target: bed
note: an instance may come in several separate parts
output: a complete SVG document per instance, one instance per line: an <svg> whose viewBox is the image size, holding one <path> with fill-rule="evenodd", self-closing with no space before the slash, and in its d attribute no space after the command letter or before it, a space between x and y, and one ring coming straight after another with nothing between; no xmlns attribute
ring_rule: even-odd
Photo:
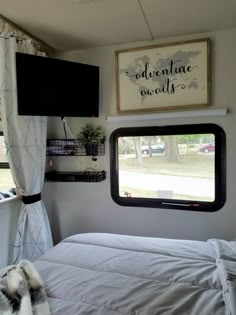
<svg viewBox="0 0 236 315"><path fill-rule="evenodd" d="M206 242L198 241L176 240L97 233L87 233L72 236L62 241L37 261L35 265L44 282L52 315L73 315L77 314L90 315L152 315L156 314L175 315L211 315L236 314L236 241L231 242L213 239Z"/></svg>

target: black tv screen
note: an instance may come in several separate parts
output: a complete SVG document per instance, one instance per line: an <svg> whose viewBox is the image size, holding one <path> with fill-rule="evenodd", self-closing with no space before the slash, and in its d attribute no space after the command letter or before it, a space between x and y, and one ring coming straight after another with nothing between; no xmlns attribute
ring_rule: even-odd
<svg viewBox="0 0 236 315"><path fill-rule="evenodd" d="M99 117L99 67L90 65L45 57L21 53L16 52L16 71L17 85L18 115L46 116L77 117Z"/></svg>

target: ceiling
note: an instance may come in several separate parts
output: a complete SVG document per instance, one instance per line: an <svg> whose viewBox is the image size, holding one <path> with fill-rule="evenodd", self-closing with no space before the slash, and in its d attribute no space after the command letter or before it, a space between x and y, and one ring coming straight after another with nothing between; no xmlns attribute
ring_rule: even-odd
<svg viewBox="0 0 236 315"><path fill-rule="evenodd" d="M64 51L101 46L120 44L139 41L143 41L168 37L214 31L216 30L236 28L236 0L37 0L0 0L0 14L4 16L30 33L56 49Z"/></svg>

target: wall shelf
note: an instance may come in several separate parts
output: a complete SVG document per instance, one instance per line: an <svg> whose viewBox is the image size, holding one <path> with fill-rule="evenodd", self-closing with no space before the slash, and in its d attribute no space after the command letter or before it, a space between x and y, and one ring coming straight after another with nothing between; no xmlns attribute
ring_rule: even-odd
<svg viewBox="0 0 236 315"><path fill-rule="evenodd" d="M162 119L184 118L198 117L225 116L228 114L229 110L225 108L217 108L213 109L200 109L182 110L178 111L164 112L145 114L135 114L125 115L107 116L107 118L106 118L108 122L120 122L141 121L146 121Z"/></svg>
<svg viewBox="0 0 236 315"><path fill-rule="evenodd" d="M47 142L47 156L100 156L105 154L105 144L101 143L93 143L93 145L96 145L96 151L92 150L91 152L86 151L86 146L87 144L78 140L74 139L48 139Z"/></svg>
<svg viewBox="0 0 236 315"><path fill-rule="evenodd" d="M47 139L47 156L50 157L56 156L61 157L70 156L83 156L92 157L101 156L105 154L105 144L101 143L91 143L87 144L83 142L76 139ZM106 179L106 173L104 170L100 171L92 170L86 170L84 171L78 171L80 172L72 171L66 172L50 171L45 174L45 180L52 182L100 182Z"/></svg>
<svg viewBox="0 0 236 315"><path fill-rule="evenodd" d="M51 182L100 182L106 179L106 172L104 171L92 171L72 172L59 172L53 171L45 174L45 177L46 181Z"/></svg>

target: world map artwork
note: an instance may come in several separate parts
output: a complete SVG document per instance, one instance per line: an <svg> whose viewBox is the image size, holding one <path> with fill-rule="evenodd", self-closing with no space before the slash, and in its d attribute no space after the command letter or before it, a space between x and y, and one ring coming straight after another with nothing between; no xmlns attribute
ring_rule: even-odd
<svg viewBox="0 0 236 315"><path fill-rule="evenodd" d="M161 93L174 94L177 89L192 89L190 88L198 89L198 84L196 79L194 76L194 69L198 66L196 65L192 66L192 61L195 57L201 53L200 51L188 52L179 51L167 58L160 58L152 68L149 57L145 55L139 58L135 59L133 63L126 68L120 70L120 74L125 74L129 79L132 84L136 85L141 98L141 103L143 103L146 97ZM151 80L157 83L156 89L150 89L144 85L144 81L140 82L141 77L147 80L147 81ZM177 78L182 76L183 77L183 83L180 84L176 84ZM193 73L192 75L184 78L183 76L187 74Z"/></svg>
<svg viewBox="0 0 236 315"><path fill-rule="evenodd" d="M164 52L159 50L164 48L154 50L150 49L144 49L139 52L135 51L132 56L126 57L124 54L120 56L119 78L120 88L120 99L127 109L134 107L137 108L138 103L139 108L154 107L158 104L159 106L178 105L184 105L193 103L198 101L203 103L207 101L207 68L206 45L204 50L199 46L187 48L183 45L179 45L176 50L170 49Z"/></svg>

